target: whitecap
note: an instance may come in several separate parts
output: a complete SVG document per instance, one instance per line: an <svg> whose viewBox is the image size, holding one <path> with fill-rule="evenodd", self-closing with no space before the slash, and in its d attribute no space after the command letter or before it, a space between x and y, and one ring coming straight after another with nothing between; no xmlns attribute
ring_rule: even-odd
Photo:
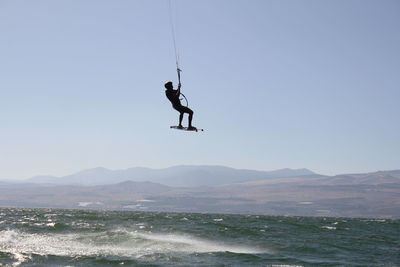
<svg viewBox="0 0 400 267"><path fill-rule="evenodd" d="M13 253L13 256L16 261L16 262L13 263L13 266L18 266L25 262L26 261L32 258L31 257L31 256L26 255L19 253Z"/></svg>
<svg viewBox="0 0 400 267"><path fill-rule="evenodd" d="M190 235L176 234L159 234L154 233L150 234L144 233L135 233L136 236L141 237L145 239L155 241L152 245L156 252L176 252L199 253L226 252L236 253L253 254L266 253L267 251L252 247L244 246L231 245L226 243L198 238Z"/></svg>
<svg viewBox="0 0 400 267"><path fill-rule="evenodd" d="M119 229L120 230L107 231L92 233L82 233L78 234L74 233L63 234L57 233L30 233L14 230L6 230L0 231L0 252L13 254L17 264L20 264L33 254L46 256L50 255L75 257L86 256L117 256L133 258L140 258L147 255L151 255L159 253L204 253L225 252L251 254L271 253L265 249L243 245L231 244L224 242L199 238L190 234L138 232Z"/></svg>
<svg viewBox="0 0 400 267"><path fill-rule="evenodd" d="M338 228L331 226L323 226L320 228L331 230L335 230Z"/></svg>

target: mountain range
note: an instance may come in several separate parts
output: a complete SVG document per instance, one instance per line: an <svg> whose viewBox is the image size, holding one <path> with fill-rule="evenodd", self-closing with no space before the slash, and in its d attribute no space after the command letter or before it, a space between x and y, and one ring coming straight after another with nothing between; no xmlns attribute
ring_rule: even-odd
<svg viewBox="0 0 400 267"><path fill-rule="evenodd" d="M313 172L306 169L283 169L272 171L262 171L237 169L221 166L175 166L170 168L158 169L154 169L137 167L124 170L110 170L102 167L85 170L77 173L61 177L47 176L38 176L28 179L29 183L56 185L98 185L113 184L128 181L133 181L137 182L144 181L158 183L170 186L183 187L206 186L215 186L225 184L262 180L270 178L278 178L304 176L306 175L310 176L317 175Z"/></svg>
<svg viewBox="0 0 400 267"><path fill-rule="evenodd" d="M27 180L23 183L0 183L0 206L56 208L115 209L121 210L183 212L252 214L302 216L327 216L381 218L400 218L400 170L329 176L319 175L306 169L293 170L286 169L269 172L241 170L218 166L180 166L157 170L137 168L120 171L114 171L101 168L97 168L62 177L35 177Z"/></svg>

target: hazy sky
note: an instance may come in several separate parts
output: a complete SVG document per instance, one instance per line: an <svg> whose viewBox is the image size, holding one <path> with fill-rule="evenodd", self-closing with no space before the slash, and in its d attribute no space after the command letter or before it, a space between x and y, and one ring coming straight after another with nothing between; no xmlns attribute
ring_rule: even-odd
<svg viewBox="0 0 400 267"><path fill-rule="evenodd" d="M65 175L81 170L100 166L112 169L122 169L138 166L160 168L183 164L209 164L251 169L270 170L281 168L306 168L324 174L400 169L400 0L334 0L328 1L306 0L197 0L173 0L173 17L176 22L176 35L182 70L182 89L195 113L193 124L206 130L202 133L182 132L168 127L177 124L178 115L165 97L163 84L169 80L176 82L175 59L167 0L58 0L0 0L0 179L28 178L35 175Z"/></svg>

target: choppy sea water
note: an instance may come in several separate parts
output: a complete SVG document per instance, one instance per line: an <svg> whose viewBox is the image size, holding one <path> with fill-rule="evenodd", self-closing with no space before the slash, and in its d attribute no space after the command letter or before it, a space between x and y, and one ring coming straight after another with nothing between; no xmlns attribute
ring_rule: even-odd
<svg viewBox="0 0 400 267"><path fill-rule="evenodd" d="M146 212L37 209L0 208L0 266L270 266L278 267L303 266L400 266L400 220L294 217L263 216Z"/></svg>

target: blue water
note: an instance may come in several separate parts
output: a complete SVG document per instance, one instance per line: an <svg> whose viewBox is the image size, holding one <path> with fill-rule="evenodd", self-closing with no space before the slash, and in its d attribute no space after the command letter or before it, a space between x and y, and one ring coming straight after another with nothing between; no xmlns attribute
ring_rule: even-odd
<svg viewBox="0 0 400 267"><path fill-rule="evenodd" d="M1 266L272 266L278 267L296 266L400 266L400 220L294 217L176 213L109 211L39 209L0 208L0 258Z"/></svg>

